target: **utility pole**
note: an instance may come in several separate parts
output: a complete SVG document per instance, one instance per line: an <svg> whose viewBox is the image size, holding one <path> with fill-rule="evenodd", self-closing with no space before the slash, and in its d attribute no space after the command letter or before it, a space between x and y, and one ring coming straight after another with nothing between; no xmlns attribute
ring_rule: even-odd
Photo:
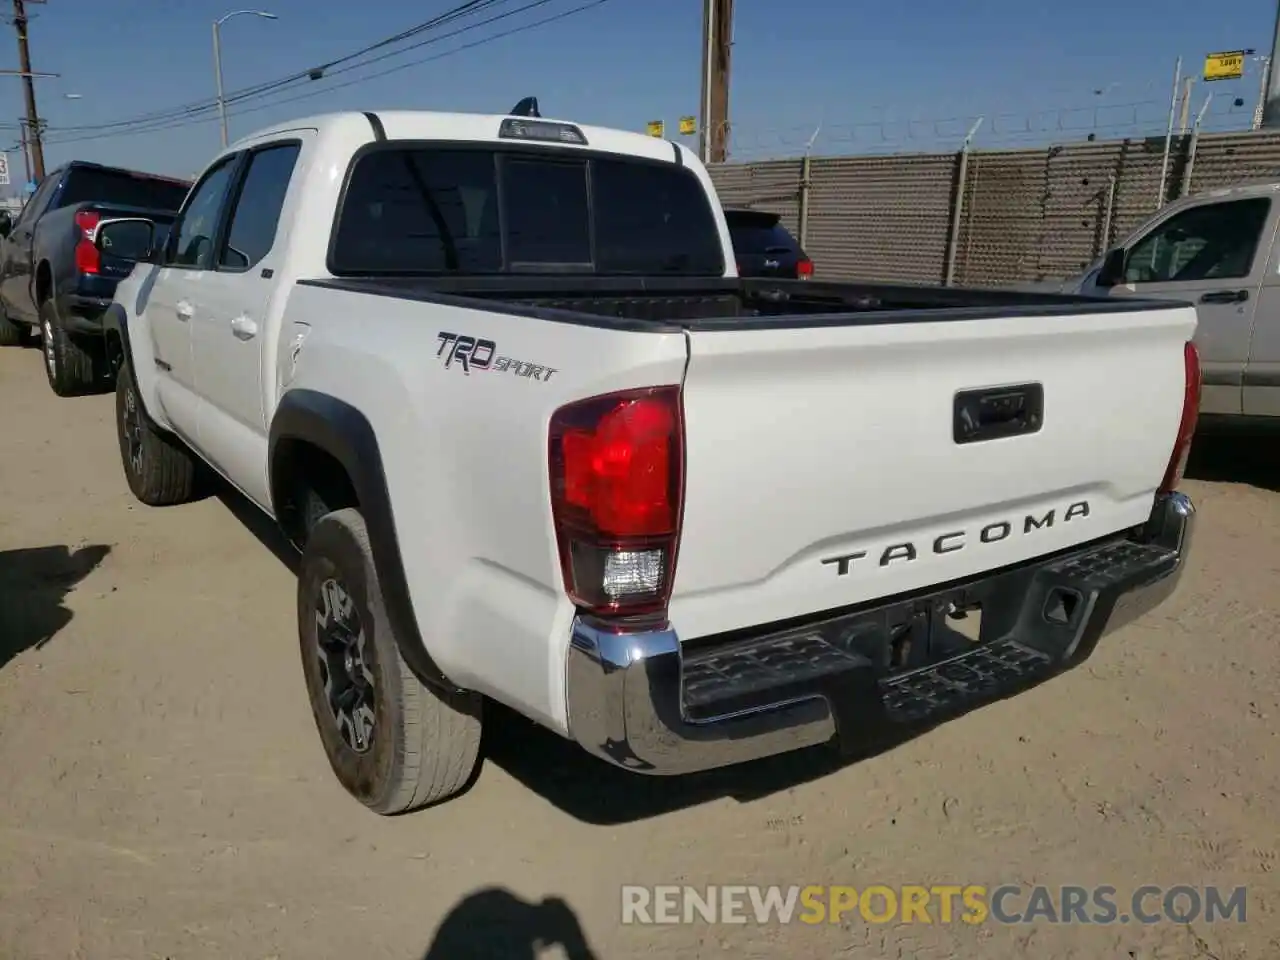
<svg viewBox="0 0 1280 960"><path fill-rule="evenodd" d="M1278 0L1276 18L1273 34L1273 44L1266 70L1266 91L1260 128L1280 128L1280 70L1275 69L1277 55L1280 55L1280 0Z"/></svg>
<svg viewBox="0 0 1280 960"><path fill-rule="evenodd" d="M45 175L45 168L40 123L35 100L34 79L32 71L28 41L28 22L25 7L25 0L13 0L13 21L17 33L19 53L19 63L24 89L26 112L26 129L35 180L40 181ZM43 2L43 0L31 0L31 2Z"/></svg>
<svg viewBox="0 0 1280 960"><path fill-rule="evenodd" d="M24 184L28 183L32 180L32 175L30 157L25 118L19 118L20 144L22 151L24 163L25 177Z"/></svg>
<svg viewBox="0 0 1280 960"><path fill-rule="evenodd" d="M1271 56L1264 56L1259 59L1262 65L1260 87L1251 125L1253 131L1259 130L1262 125L1271 73Z"/></svg>
<svg viewBox="0 0 1280 960"><path fill-rule="evenodd" d="M729 135L729 91L731 50L733 42L733 0L704 0L701 123L702 130L701 151L704 163L721 163L726 161Z"/></svg>
<svg viewBox="0 0 1280 960"><path fill-rule="evenodd" d="M1187 76L1184 80L1183 90L1181 98L1179 129L1180 136L1184 136L1187 134L1190 120L1190 102L1192 89L1195 79L1193 76Z"/></svg>

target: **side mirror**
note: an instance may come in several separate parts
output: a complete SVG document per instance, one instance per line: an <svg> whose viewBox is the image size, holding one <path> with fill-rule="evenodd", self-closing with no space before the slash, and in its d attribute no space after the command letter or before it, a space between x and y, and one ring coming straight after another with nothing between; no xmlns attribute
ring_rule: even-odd
<svg viewBox="0 0 1280 960"><path fill-rule="evenodd" d="M1123 281L1125 272L1126 251L1121 246L1108 251L1096 279L1096 286L1100 288L1112 288Z"/></svg>
<svg viewBox="0 0 1280 960"><path fill-rule="evenodd" d="M7 211L0 211L0 238L7 238L11 232L13 224L11 216Z"/></svg>
<svg viewBox="0 0 1280 960"><path fill-rule="evenodd" d="M145 262L151 258L153 250L156 231L154 222L144 218L115 218L101 221L94 230L93 243L98 250L111 257L136 262Z"/></svg>

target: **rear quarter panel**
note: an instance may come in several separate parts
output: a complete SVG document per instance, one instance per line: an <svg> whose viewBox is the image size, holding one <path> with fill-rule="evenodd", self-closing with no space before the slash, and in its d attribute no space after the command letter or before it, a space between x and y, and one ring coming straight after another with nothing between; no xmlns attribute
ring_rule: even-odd
<svg viewBox="0 0 1280 960"><path fill-rule="evenodd" d="M564 665L573 608L564 594L552 524L547 460L548 424L553 411L566 402L619 389L682 382L688 350L684 334L621 331L303 285L292 290L285 313L285 329L306 333L296 359L282 369L283 391L304 388L331 394L365 413L377 435L407 580L418 623L432 658L454 682L493 697L565 733ZM493 341L495 357L542 367L539 377L521 376L516 368L466 371L442 349L441 332Z"/></svg>

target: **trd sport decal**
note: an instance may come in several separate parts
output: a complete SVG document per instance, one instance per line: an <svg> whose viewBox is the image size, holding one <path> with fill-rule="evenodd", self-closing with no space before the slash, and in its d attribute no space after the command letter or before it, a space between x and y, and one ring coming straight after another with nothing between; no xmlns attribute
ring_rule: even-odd
<svg viewBox="0 0 1280 960"><path fill-rule="evenodd" d="M546 383L558 369L496 354L496 345L494 341L441 331L438 335L439 346L436 357L442 358L446 370L456 363L468 377L472 371L485 372L492 371L509 372L518 377L530 378Z"/></svg>

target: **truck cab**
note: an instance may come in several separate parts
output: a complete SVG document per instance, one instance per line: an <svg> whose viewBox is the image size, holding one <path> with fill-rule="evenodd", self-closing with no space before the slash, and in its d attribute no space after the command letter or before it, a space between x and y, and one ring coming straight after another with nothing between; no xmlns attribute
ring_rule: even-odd
<svg viewBox="0 0 1280 960"><path fill-rule="evenodd" d="M1280 222L1280 182L1238 186L1190 196L1167 205L1086 270L1076 288L1079 292L1099 296L1168 299L1194 303L1199 321L1196 338L1203 370L1202 415L1232 417L1280 417L1280 261L1275 240Z"/></svg>

